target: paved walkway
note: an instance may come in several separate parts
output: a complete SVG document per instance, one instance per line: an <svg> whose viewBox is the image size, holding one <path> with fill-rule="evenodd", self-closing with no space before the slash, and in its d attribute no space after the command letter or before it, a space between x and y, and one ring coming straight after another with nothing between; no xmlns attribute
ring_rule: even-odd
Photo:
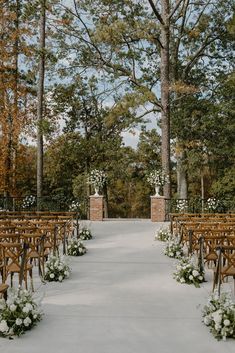
<svg viewBox="0 0 235 353"><path fill-rule="evenodd" d="M37 283L39 293L45 292L43 303L45 316L35 329L14 340L0 339L0 353L9 353L122 353L205 353L210 352L217 353L234 352L235 344L232 340L225 342L217 342L201 322L201 310L200 305L205 303L211 288L211 282L206 283L199 290L192 286L178 284L172 277L174 260L168 258L162 255L163 244L154 240L154 234L159 225L146 221L108 221L90 224L95 238L87 242L88 252L84 257L71 258L72 273L71 278L61 283L50 283L43 286Z"/></svg>

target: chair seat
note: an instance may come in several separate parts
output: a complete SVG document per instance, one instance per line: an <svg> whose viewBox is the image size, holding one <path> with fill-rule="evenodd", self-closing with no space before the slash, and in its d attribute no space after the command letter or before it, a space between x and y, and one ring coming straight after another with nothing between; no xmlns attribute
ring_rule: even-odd
<svg viewBox="0 0 235 353"><path fill-rule="evenodd" d="M205 256L205 260L210 261L217 260L218 259L218 255L215 253L211 253Z"/></svg>
<svg viewBox="0 0 235 353"><path fill-rule="evenodd" d="M6 267L6 271L8 272L12 272L15 273L13 272L19 273L20 271L20 266L17 266L19 265L12 263L14 264L11 264ZM33 267L33 265L29 264L27 264L24 269L24 271L28 271L32 269Z"/></svg>
<svg viewBox="0 0 235 353"><path fill-rule="evenodd" d="M235 276L235 267L231 267L233 266L229 267L222 267L221 270L221 274L224 276Z"/></svg>
<svg viewBox="0 0 235 353"><path fill-rule="evenodd" d="M4 293L8 288L9 286L8 285L3 283L4 284L0 284L0 293Z"/></svg>

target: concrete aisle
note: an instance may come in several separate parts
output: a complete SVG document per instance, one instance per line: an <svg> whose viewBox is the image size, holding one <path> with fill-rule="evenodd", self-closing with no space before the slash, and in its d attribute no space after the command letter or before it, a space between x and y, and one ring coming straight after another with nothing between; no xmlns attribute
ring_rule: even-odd
<svg viewBox="0 0 235 353"><path fill-rule="evenodd" d="M0 353L7 353L120 353L203 353L210 352L217 353L234 352L235 346L234 341L217 342L201 322L201 308L206 301L211 287L211 282L206 283L199 290L192 286L178 284L172 277L174 260L168 258L162 255L163 244L154 240L155 230L160 226L147 221L108 221L90 224L95 238L86 242L89 251L85 256L71 259L72 277L62 283L50 283L43 286L38 283L38 293L45 293L43 304L45 315L42 322L35 328L18 339L10 340L0 338Z"/></svg>

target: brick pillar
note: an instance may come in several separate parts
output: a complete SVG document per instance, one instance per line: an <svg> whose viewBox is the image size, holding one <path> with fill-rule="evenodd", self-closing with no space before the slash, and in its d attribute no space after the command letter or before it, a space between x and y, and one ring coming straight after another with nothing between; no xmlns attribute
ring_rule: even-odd
<svg viewBox="0 0 235 353"><path fill-rule="evenodd" d="M166 214L165 213L165 200L164 196L151 196L151 221L154 222L164 222Z"/></svg>
<svg viewBox="0 0 235 353"><path fill-rule="evenodd" d="M102 195L98 195L98 196L93 195L91 196L90 197L90 220L93 221L103 221L103 197Z"/></svg>

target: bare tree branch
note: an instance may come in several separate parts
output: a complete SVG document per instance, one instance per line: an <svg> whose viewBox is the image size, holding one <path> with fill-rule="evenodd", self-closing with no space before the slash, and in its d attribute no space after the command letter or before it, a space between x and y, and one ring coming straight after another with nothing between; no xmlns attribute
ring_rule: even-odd
<svg viewBox="0 0 235 353"><path fill-rule="evenodd" d="M193 31L199 22L206 9L208 6L209 5L211 4L211 0L208 0L206 4L204 6L199 15L192 28L191 27L191 31L192 29Z"/></svg>
<svg viewBox="0 0 235 353"><path fill-rule="evenodd" d="M161 24L163 25L165 24L161 15L158 11L152 0L148 0L149 3L154 13Z"/></svg>
<svg viewBox="0 0 235 353"><path fill-rule="evenodd" d="M208 46L212 43L218 39L220 38L218 37L211 37L212 34L208 34L205 40L202 44L201 46L193 56L189 63L186 66L184 72L184 77L187 77L187 75L189 71L192 67L198 58L203 55L203 52L206 48Z"/></svg>
<svg viewBox="0 0 235 353"><path fill-rule="evenodd" d="M170 14L169 17L169 19L171 19L181 4L181 2L182 4L184 0L178 0L174 8Z"/></svg>

